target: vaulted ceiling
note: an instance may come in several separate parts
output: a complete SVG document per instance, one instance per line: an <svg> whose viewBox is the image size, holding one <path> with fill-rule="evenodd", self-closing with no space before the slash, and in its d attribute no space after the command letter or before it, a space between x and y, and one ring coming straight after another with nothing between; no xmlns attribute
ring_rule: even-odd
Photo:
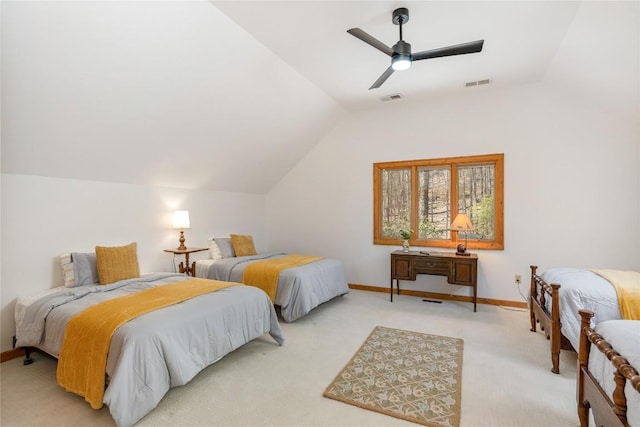
<svg viewBox="0 0 640 427"><path fill-rule="evenodd" d="M543 82L572 92L597 106L633 122L640 121L640 11L639 2L533 2L263 1L199 1L179 2L42 2L2 1L2 172L56 177L265 194L349 112L389 107L406 102L437 102L439 98L472 90L492 90ZM391 12L398 7L408 7L411 19L404 28L404 38L418 51L484 38L483 53L415 62L409 70L394 73L380 89L367 90L389 64L388 57L345 32L357 26L390 46L398 40L398 27L391 23ZM491 85L465 89L465 82L491 78ZM383 102L379 99L394 92L402 94L400 101Z"/></svg>

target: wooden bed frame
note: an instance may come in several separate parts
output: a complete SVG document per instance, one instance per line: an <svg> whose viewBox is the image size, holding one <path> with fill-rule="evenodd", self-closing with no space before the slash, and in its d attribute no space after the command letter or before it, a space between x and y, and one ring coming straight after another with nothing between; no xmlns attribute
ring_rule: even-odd
<svg viewBox="0 0 640 427"><path fill-rule="evenodd" d="M577 410L581 427L589 427L589 409L593 410L593 416L597 426L612 427L629 427L627 420L627 403L624 390L627 380L631 383L633 388L640 393L640 376L635 368L623 357L599 334L589 326L594 313L588 310L579 310L581 317L581 327L579 355L578 361ZM608 396L588 369L588 363L591 344L595 345L606 356L616 369L614 376L616 386L612 396Z"/></svg>
<svg viewBox="0 0 640 427"><path fill-rule="evenodd" d="M530 291L529 306L531 326L531 331L536 332L536 324L540 323L540 329L545 332L547 339L550 340L550 346L552 365L551 371L556 374L559 374L559 367L560 349L576 351L567 338L562 335L561 330L559 299L559 295L560 284L547 284L537 273L537 266L531 264L531 286ZM551 300L551 313L546 309L546 302L549 297Z"/></svg>

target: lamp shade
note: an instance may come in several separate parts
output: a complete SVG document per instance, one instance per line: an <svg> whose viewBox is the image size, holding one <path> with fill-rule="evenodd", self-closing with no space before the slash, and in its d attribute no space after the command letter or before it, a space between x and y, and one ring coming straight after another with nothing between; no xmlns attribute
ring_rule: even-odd
<svg viewBox="0 0 640 427"><path fill-rule="evenodd" d="M187 210L181 210L177 211L174 211L173 218L173 228L178 229L186 229L190 228L190 224L189 211Z"/></svg>
<svg viewBox="0 0 640 427"><path fill-rule="evenodd" d="M451 230L460 231L470 231L474 230L473 223L472 225L470 218L466 214L458 213L451 225Z"/></svg>

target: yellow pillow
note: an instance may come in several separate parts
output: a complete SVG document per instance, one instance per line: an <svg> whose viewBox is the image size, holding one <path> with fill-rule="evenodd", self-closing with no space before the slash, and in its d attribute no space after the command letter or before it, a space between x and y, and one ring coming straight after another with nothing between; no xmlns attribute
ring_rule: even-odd
<svg viewBox="0 0 640 427"><path fill-rule="evenodd" d="M256 255L256 252L253 241L252 236L248 235L240 235L230 234L231 240L236 256Z"/></svg>
<svg viewBox="0 0 640 427"><path fill-rule="evenodd" d="M97 261L97 266L101 286L122 280L140 277L140 273L137 255L137 245L135 242L125 246L113 247L106 247L96 246L95 249Z"/></svg>

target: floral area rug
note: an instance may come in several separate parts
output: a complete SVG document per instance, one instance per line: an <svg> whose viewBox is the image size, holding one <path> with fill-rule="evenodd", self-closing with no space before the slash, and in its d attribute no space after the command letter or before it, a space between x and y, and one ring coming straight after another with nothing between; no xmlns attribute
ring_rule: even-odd
<svg viewBox="0 0 640 427"><path fill-rule="evenodd" d="M370 410L428 426L459 426L460 422L463 340L459 339L377 326L349 362L326 389L323 396Z"/></svg>

